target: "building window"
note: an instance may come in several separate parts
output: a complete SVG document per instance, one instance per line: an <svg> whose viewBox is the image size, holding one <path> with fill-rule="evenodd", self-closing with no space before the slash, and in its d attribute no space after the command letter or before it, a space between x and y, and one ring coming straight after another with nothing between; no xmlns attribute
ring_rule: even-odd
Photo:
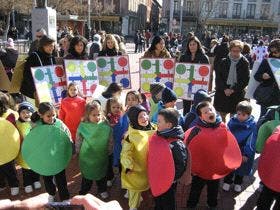
<svg viewBox="0 0 280 210"><path fill-rule="evenodd" d="M280 3L279 1L278 10L278 15L280 15Z"/></svg>
<svg viewBox="0 0 280 210"><path fill-rule="evenodd" d="M261 9L261 17L260 18L265 20L269 18L270 10L270 4L262 4Z"/></svg>
<svg viewBox="0 0 280 210"><path fill-rule="evenodd" d="M270 3L272 1L270 0L262 0L262 2Z"/></svg>
<svg viewBox="0 0 280 210"><path fill-rule="evenodd" d="M213 7L213 3L211 0L210 2L208 1L206 2L205 2L204 6L205 4L205 11L207 12L211 12Z"/></svg>
<svg viewBox="0 0 280 210"><path fill-rule="evenodd" d="M222 18L226 18L227 17L228 3L226 2L222 2L220 3L219 12L219 17Z"/></svg>
<svg viewBox="0 0 280 210"><path fill-rule="evenodd" d="M256 2L256 0L248 0L248 2Z"/></svg>
<svg viewBox="0 0 280 210"><path fill-rule="evenodd" d="M233 18L240 18L241 16L241 8L242 4L240 3L234 3L233 6L233 15L232 13Z"/></svg>
<svg viewBox="0 0 280 210"><path fill-rule="evenodd" d="M187 15L193 15L193 2L191 1L187 1L186 8Z"/></svg>
<svg viewBox="0 0 280 210"><path fill-rule="evenodd" d="M246 17L249 19L254 19L255 17L255 13L256 5L254 4L248 4L247 7L247 13Z"/></svg>
<svg viewBox="0 0 280 210"><path fill-rule="evenodd" d="M174 1L174 9L175 13L179 11L179 2L178 1Z"/></svg>

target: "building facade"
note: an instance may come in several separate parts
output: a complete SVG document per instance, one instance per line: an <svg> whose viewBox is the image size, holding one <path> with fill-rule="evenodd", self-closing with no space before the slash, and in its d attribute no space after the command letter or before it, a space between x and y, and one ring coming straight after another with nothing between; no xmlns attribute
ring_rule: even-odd
<svg viewBox="0 0 280 210"><path fill-rule="evenodd" d="M181 2L183 6L182 9L183 23L182 32L195 31L198 22L204 18L208 30L219 31L238 34L239 33L257 33L261 34L272 33L280 30L280 0L174 0L174 18L173 31L178 31L178 24L179 26ZM169 18L170 14L170 0L163 0L163 21L165 24L166 29L168 29Z"/></svg>

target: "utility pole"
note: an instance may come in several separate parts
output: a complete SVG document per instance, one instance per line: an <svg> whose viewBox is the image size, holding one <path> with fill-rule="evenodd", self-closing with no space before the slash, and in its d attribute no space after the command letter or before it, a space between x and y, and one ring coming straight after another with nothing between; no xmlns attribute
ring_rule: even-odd
<svg viewBox="0 0 280 210"><path fill-rule="evenodd" d="M91 0L88 0L88 22L87 20L88 27L89 39L91 39Z"/></svg>
<svg viewBox="0 0 280 210"><path fill-rule="evenodd" d="M182 34L182 26L183 12L183 4L184 0L180 0L180 34Z"/></svg>
<svg viewBox="0 0 280 210"><path fill-rule="evenodd" d="M169 26L169 32L172 32L173 30L173 21L174 7L174 0L170 0L170 11Z"/></svg>

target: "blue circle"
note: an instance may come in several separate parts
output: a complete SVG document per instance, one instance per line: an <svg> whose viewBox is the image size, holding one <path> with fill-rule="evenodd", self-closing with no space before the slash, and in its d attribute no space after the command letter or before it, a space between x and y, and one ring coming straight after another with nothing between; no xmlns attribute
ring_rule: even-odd
<svg viewBox="0 0 280 210"><path fill-rule="evenodd" d="M130 83L129 79L125 78L124 78L120 80L120 82L123 86L124 88L128 88L130 84Z"/></svg>
<svg viewBox="0 0 280 210"><path fill-rule="evenodd" d="M165 83L166 87L171 88L169 89L173 89L173 83L169 81Z"/></svg>

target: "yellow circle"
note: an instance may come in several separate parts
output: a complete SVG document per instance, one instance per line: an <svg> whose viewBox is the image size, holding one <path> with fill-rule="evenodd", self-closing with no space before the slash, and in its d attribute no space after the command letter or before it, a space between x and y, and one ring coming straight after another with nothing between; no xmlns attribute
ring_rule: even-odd
<svg viewBox="0 0 280 210"><path fill-rule="evenodd" d="M149 92L150 90L150 83L149 83L146 82L142 84L142 88L144 91Z"/></svg>
<svg viewBox="0 0 280 210"><path fill-rule="evenodd" d="M67 65L67 69L68 71L73 73L73 71L74 73L76 69L76 65L74 63L70 63Z"/></svg>
<svg viewBox="0 0 280 210"><path fill-rule="evenodd" d="M108 87L109 85L108 81L104 80L100 80L102 81L99 81L99 84L103 86Z"/></svg>
<svg viewBox="0 0 280 210"><path fill-rule="evenodd" d="M176 95L179 97L183 96L184 92L184 89L180 87L176 87L174 91L175 91Z"/></svg>

